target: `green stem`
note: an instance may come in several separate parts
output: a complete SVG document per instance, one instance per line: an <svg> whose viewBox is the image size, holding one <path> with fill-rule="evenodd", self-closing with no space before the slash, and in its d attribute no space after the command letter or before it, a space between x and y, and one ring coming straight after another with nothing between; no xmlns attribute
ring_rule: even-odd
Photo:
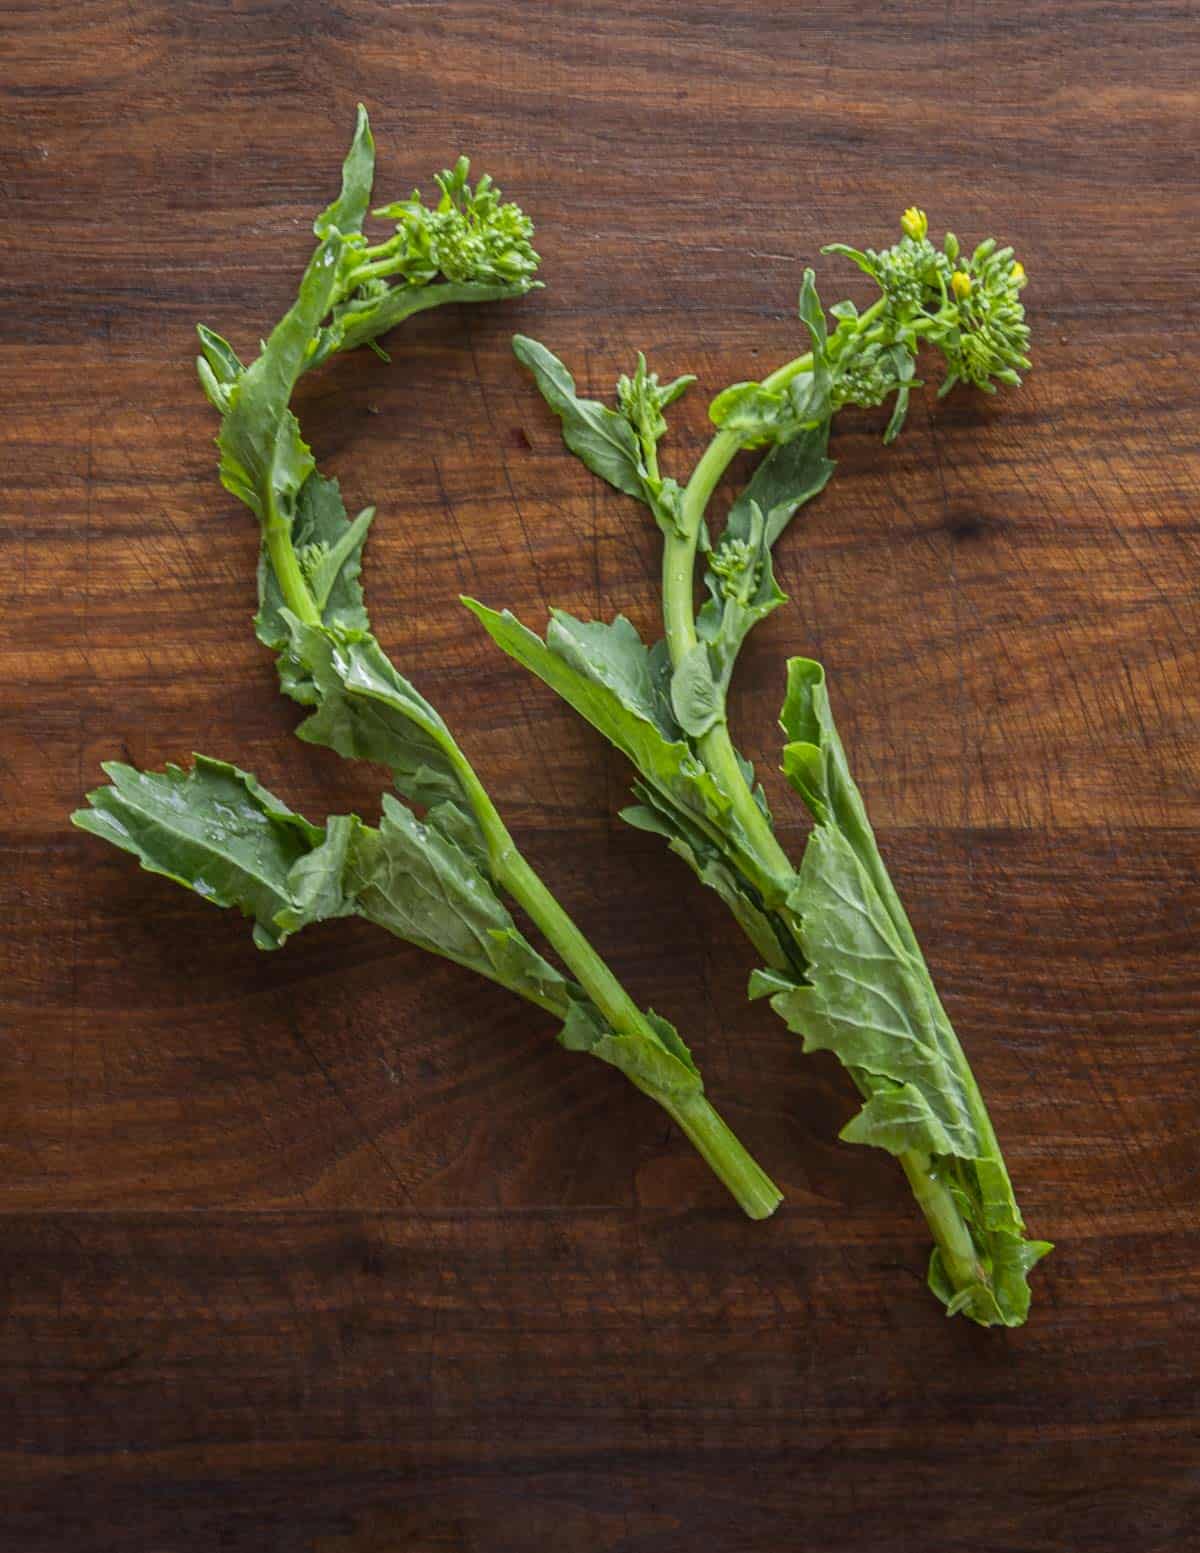
<svg viewBox="0 0 1200 1553"><path fill-rule="evenodd" d="M668 536L664 547L663 570L664 625L672 664L676 668L698 639L695 625L694 580L697 546L702 518L715 488L741 447L737 433L721 430L713 438L689 479L681 503L679 533ZM731 802L736 815L756 852L766 863L769 874L785 880L792 871L790 862L744 780L724 716L696 741L699 755ZM811 352L782 366L764 381L764 388L775 392L813 365Z"/></svg>
<svg viewBox="0 0 1200 1553"><path fill-rule="evenodd" d="M762 1219L771 1215L782 1199L780 1191L745 1148L702 1093L677 1101L655 1097L751 1219Z"/></svg>
<svg viewBox="0 0 1200 1553"><path fill-rule="evenodd" d="M292 541L291 526L278 510L274 495L274 481L266 484L267 515L264 525L264 533L269 557L287 607L304 624L318 626L322 623L321 614L304 578Z"/></svg>
<svg viewBox="0 0 1200 1553"><path fill-rule="evenodd" d="M986 1270L980 1262L973 1240L951 1192L935 1172L930 1155L913 1151L898 1156L914 1195L923 1212L928 1226L941 1253L943 1266L956 1291L989 1282Z"/></svg>
<svg viewBox="0 0 1200 1553"><path fill-rule="evenodd" d="M522 907L571 972L608 1025L617 1033L634 1034L657 1044L658 1037L632 998L518 849L477 775L463 756L459 773L487 841L491 871L496 882ZM667 1111L748 1216L757 1220L771 1215L782 1199L781 1193L701 1093L676 1098L626 1076Z"/></svg>
<svg viewBox="0 0 1200 1553"><path fill-rule="evenodd" d="M492 875L498 884L519 903L575 977L606 1022L618 1031L648 1033L640 1010L607 965L520 852L478 780L472 801L487 838Z"/></svg>

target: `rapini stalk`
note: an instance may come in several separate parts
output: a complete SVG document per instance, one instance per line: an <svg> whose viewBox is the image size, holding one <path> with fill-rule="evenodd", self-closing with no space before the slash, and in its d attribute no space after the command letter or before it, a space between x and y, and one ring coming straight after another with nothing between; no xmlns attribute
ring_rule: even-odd
<svg viewBox="0 0 1200 1553"><path fill-rule="evenodd" d="M1049 1247L1028 1238L986 1108L877 847L832 718L823 670L809 659L791 659L783 712L785 772L816 824L798 868L777 842L763 793L728 735L726 699L737 654L753 625L784 601L772 571L772 548L796 510L824 487L834 467L825 455L831 421L842 405L895 403L885 436L890 442L903 426L920 345L936 346L947 366L942 392L962 380L983 389L1018 382L1029 338L1019 297L1026 275L1009 251L988 240L965 257L951 234L935 249L922 211L909 209L897 244L880 253L835 246L877 281L881 296L861 314L851 301L834 306L831 332L808 270L799 302L810 348L761 381L732 384L709 407L717 432L684 486L661 473L657 446L667 428L663 411L694 379L681 378L663 389L639 355L636 372L619 381L616 410L578 396L568 370L545 347L519 336L514 347L561 421L566 442L596 474L648 505L663 534L662 603L664 641L647 651L628 622L583 623L556 610L543 643L511 616L471 605L498 643L553 687L630 757L639 772L630 822L659 834L727 904L766 962L750 983L804 1039L805 1050L831 1049L847 1067L865 1103L841 1135L896 1154L934 1236L929 1282L951 1313L963 1312L984 1325L1022 1323L1030 1304L1026 1274ZM734 456L746 447L770 449L732 508L720 542L709 539L706 508ZM695 608L696 566L704 558L706 599Z"/></svg>

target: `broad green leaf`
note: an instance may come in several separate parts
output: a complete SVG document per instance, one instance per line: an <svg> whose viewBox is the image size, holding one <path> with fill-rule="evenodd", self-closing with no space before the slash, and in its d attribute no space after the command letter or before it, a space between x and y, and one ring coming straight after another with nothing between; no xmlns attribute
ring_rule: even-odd
<svg viewBox="0 0 1200 1553"><path fill-rule="evenodd" d="M199 755L191 772L169 765L163 773L143 773L113 762L104 768L113 783L88 795L90 806L73 816L74 824L135 855L146 870L162 874L218 906L236 906L255 920L254 939L260 948L275 948L308 923L356 913L402 938L472 968L565 1018L571 1001L582 996L520 933L488 880L456 844L385 794L380 829L367 828L354 816L332 816L323 830L295 814L245 771Z"/></svg>
<svg viewBox="0 0 1200 1553"><path fill-rule="evenodd" d="M347 863L353 846L364 828L356 816L341 815L328 818L323 840L311 851L297 860L287 879L292 903L276 913L274 925L284 933L289 934L311 923L351 914L355 905L346 893Z"/></svg>
<svg viewBox="0 0 1200 1553"><path fill-rule="evenodd" d="M297 728L299 738L329 747L346 758L370 761L389 767L399 790L414 801L426 805L447 801L464 803L461 775L466 763L440 715L401 674L369 633L309 627L287 616L291 629L291 656L308 670L315 688L316 711Z"/></svg>
<svg viewBox="0 0 1200 1553"><path fill-rule="evenodd" d="M635 627L623 616L618 616L610 623L581 621L560 610L553 610L547 630L547 646L578 673L612 691L623 706L654 726L667 741L679 739L679 729L672 715L664 686L667 677L663 653L645 647Z"/></svg>
<svg viewBox="0 0 1200 1553"><path fill-rule="evenodd" d="M803 431L792 441L770 450L758 465L749 481L730 508L725 536L748 538L752 511L755 505L762 511L766 522L766 545L772 548L795 512L824 489L836 466L826 455L829 433L828 422Z"/></svg>
<svg viewBox="0 0 1200 1553"><path fill-rule="evenodd" d="M562 636L543 642L509 612L498 613L467 597L462 600L501 648L550 686L630 759L666 805L678 809L702 826L734 830L729 802L683 739L668 740L661 728L661 710L647 705L638 695L626 702L615 687L619 677L605 671L590 671L583 658L573 652L571 662L554 645ZM557 611L553 624L576 645L580 623Z"/></svg>
<svg viewBox="0 0 1200 1553"><path fill-rule="evenodd" d="M615 1065L647 1093L673 1101L703 1091L702 1081L686 1046L671 1024L648 1011L642 1031L618 1032L609 1028L579 989L532 947L471 857L448 836L385 794L379 829L367 828L355 816L332 816L323 831L292 812L245 771L199 755L191 772L169 765L163 773L143 773L116 763L104 767L113 783L88 795L91 806L72 817L78 826L135 855L146 870L162 874L220 907L236 906L255 920L254 939L261 948L275 948L307 924L353 913L422 948L452 960L503 985L563 1019L562 1044Z"/></svg>
<svg viewBox="0 0 1200 1553"><path fill-rule="evenodd" d="M304 873L294 882L292 872L322 846L324 833L290 811L246 772L226 763L198 756L191 772L169 764L163 773L143 773L120 763L107 763L103 768L113 784L87 794L90 807L74 813L72 823L135 855L147 871L162 874L218 906L236 906L255 921L254 938L260 948L276 948L293 928L277 922L281 912L314 920L307 912L340 915L344 904Z"/></svg>
<svg viewBox="0 0 1200 1553"><path fill-rule="evenodd" d="M450 837L414 816L407 808L385 793L379 830L364 829L353 854L351 876L358 913L398 936L473 969L565 1017L571 985L519 933L508 910L473 861Z"/></svg>
<svg viewBox="0 0 1200 1553"><path fill-rule="evenodd" d="M847 1141L873 1144L897 1154L926 1160L930 1172L945 1179L974 1243L985 1276L966 1287L952 1290L938 1251L931 1264L930 1283L951 1310L966 1309L977 1321L1023 1322L1030 1298L1024 1275L1049 1246L1025 1240L1025 1227L979 1088L939 998L919 946L883 862L831 714L823 670L811 660L792 659L781 723L790 740L784 751L784 772L817 821L787 905L801 925L800 940L807 966L803 983L773 993L772 1006L804 1040L805 1050L829 1049L858 1076L866 1104L841 1134Z"/></svg>
<svg viewBox="0 0 1200 1553"><path fill-rule="evenodd" d="M679 819L679 826L693 828L712 842L717 840L726 859L745 875L767 904L782 904L790 878L780 879L750 845L725 793L682 736L668 739L663 732L661 701L649 707L638 694L622 700L619 677L572 653L571 661L560 652L557 632L544 643L509 612L497 613L468 598L462 599L501 648L546 683L632 761L658 809ZM578 627L580 623L560 611L555 613L553 627ZM577 630L571 630L571 642L578 644ZM593 655L598 637L590 637Z"/></svg>
<svg viewBox="0 0 1200 1553"><path fill-rule="evenodd" d="M875 1146L897 1155L912 1151L930 1152L941 1155L956 1152L952 1141L945 1132L921 1090L912 1083L896 1084L873 1081L871 1094L859 1112L844 1126L839 1135L843 1141Z"/></svg>
<svg viewBox="0 0 1200 1553"><path fill-rule="evenodd" d="M911 1083L920 1090L940 1128L929 1131L922 1145L929 1153L943 1153L948 1138L954 1152L972 1158L981 1151L981 1141L967 1097L963 1064L955 1059L953 1034L933 1003L928 974L900 938L870 878L841 830L829 825L817 827L808 844L788 905L803 922L803 947L809 984L773 998L773 1007L804 1040L805 1050L831 1049L845 1064L900 1085Z"/></svg>
<svg viewBox="0 0 1200 1553"><path fill-rule="evenodd" d="M486 843L474 814L460 799L439 799L426 808L425 822L438 830L469 856L482 871L490 876L491 868Z"/></svg>

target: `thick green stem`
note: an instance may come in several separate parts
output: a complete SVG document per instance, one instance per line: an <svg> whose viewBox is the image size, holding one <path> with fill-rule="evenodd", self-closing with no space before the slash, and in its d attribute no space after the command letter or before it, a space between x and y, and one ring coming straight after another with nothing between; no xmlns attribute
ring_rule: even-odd
<svg viewBox="0 0 1200 1553"><path fill-rule="evenodd" d="M782 1195L774 1183L757 1164L702 1093L679 1101L655 1097L750 1218L762 1219L771 1215L782 1199Z"/></svg>
<svg viewBox="0 0 1200 1553"><path fill-rule="evenodd" d="M968 1228L950 1190L935 1173L930 1156L917 1152L909 1152L898 1156L914 1195L924 1214L927 1224L940 1251L947 1276L957 1291L988 1282L987 1272L981 1263Z"/></svg>
<svg viewBox="0 0 1200 1553"><path fill-rule="evenodd" d="M484 821L477 799L475 806L487 836L492 874L496 881L523 908L571 972L607 1023L619 1031L642 1032L646 1029L640 1009L518 849L484 793L490 814Z"/></svg>
<svg viewBox="0 0 1200 1553"><path fill-rule="evenodd" d="M460 757L459 775L485 837L492 877L525 911L573 975L606 1022L616 1033L635 1034L656 1043L658 1036L623 986L520 852L481 782L465 757ZM701 1093L676 1098L641 1082L630 1074L631 1081L660 1104L682 1129L715 1175L724 1183L748 1217L761 1219L773 1212L783 1197Z"/></svg>
<svg viewBox="0 0 1200 1553"><path fill-rule="evenodd" d="M269 491L267 517L264 526L265 541L272 566L288 609L305 624L319 626L321 622L321 615L302 573L292 540L290 526L278 511Z"/></svg>

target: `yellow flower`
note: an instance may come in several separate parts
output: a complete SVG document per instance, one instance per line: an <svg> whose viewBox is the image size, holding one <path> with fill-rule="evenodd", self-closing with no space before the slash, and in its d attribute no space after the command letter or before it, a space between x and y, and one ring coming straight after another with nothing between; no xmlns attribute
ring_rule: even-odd
<svg viewBox="0 0 1200 1553"><path fill-rule="evenodd" d="M920 240L926 236L928 228L928 221L925 212L913 206L906 209L901 218L900 223L903 233L913 240Z"/></svg>
<svg viewBox="0 0 1200 1553"><path fill-rule="evenodd" d="M964 271L959 270L954 272L951 278L951 288L957 300L963 301L970 295L972 288L971 276Z"/></svg>
<svg viewBox="0 0 1200 1553"><path fill-rule="evenodd" d="M1010 273L1010 278L1013 285L1018 289L1026 284L1028 278L1024 267L1020 261L1014 261Z"/></svg>

